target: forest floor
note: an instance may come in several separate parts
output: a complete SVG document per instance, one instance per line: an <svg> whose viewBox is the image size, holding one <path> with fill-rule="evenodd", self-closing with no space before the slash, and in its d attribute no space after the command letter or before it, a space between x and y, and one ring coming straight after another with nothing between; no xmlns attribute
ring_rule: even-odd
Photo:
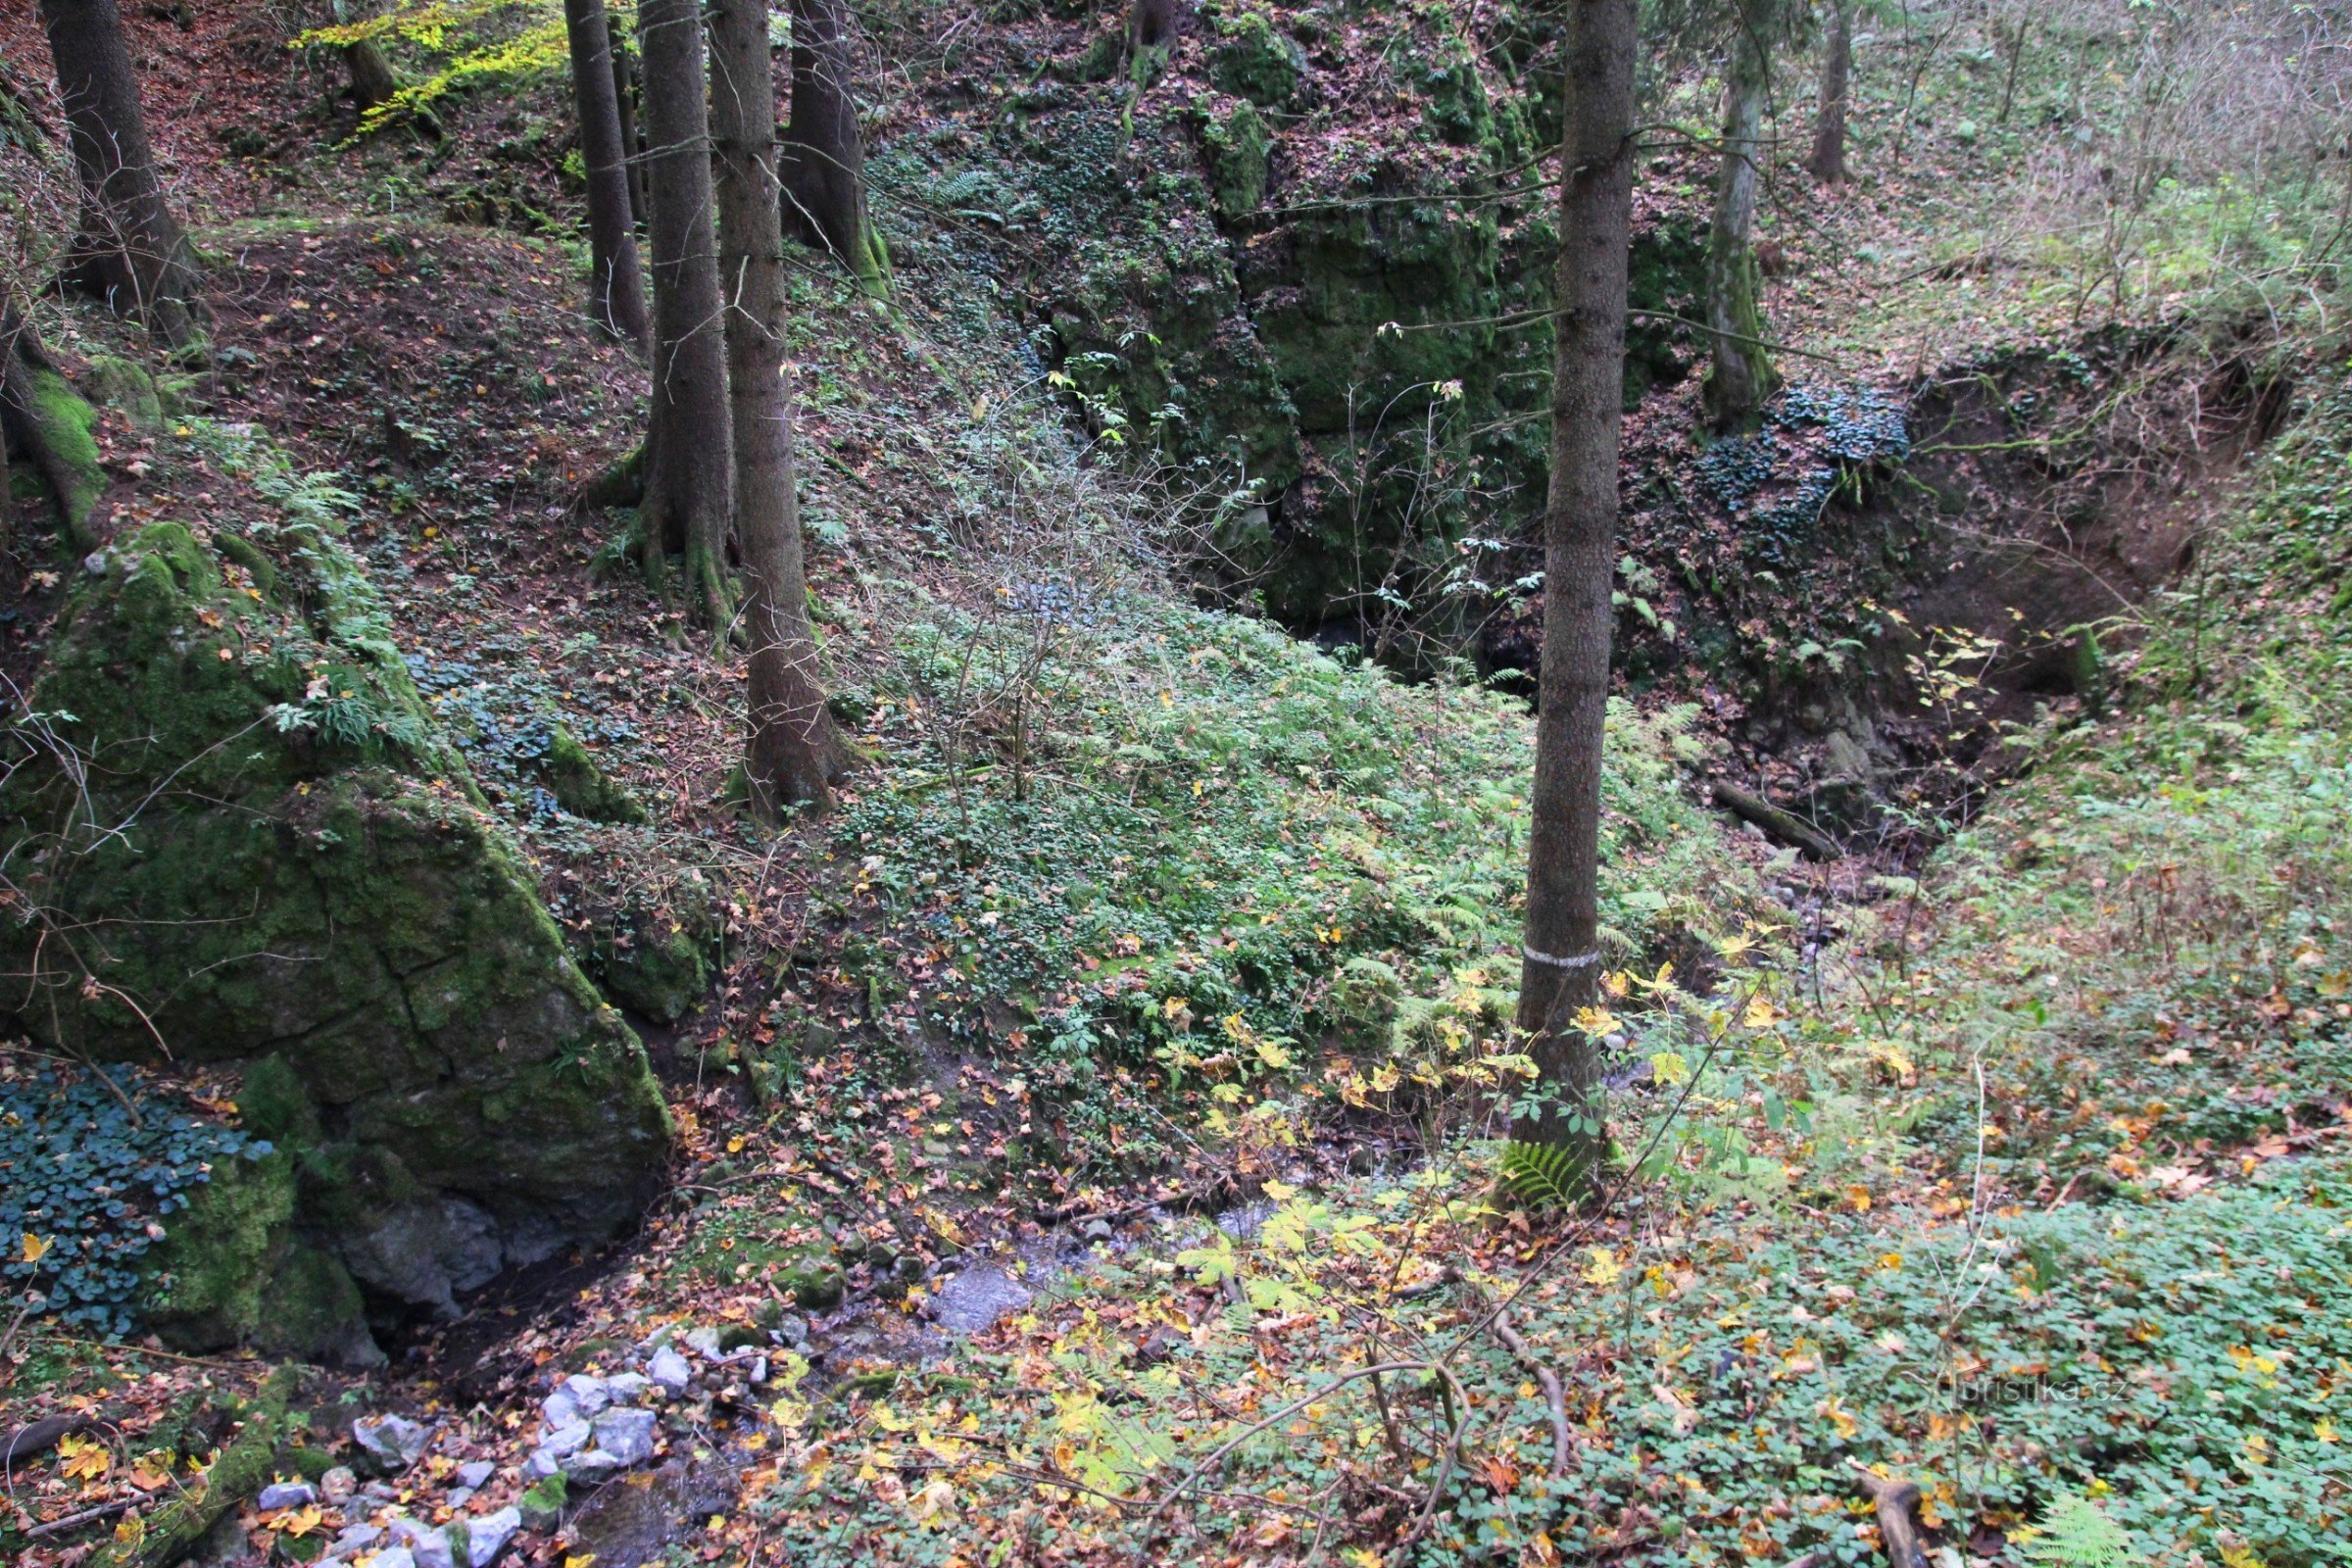
<svg viewBox="0 0 2352 1568"><path fill-rule="evenodd" d="M360 1460L352 1417L394 1410L432 1427L429 1451L339 1517L308 1500L231 1515L247 1550L311 1561L367 1515L479 1521L535 1492L524 1466L558 1379L650 1364L648 1336L695 1344L691 1380L663 1404L656 1466L527 1519L519 1550L550 1564L1107 1562L1183 1549L1219 1562L1525 1561L1872 1562L1885 1544L1861 1467L1912 1481L1940 1565L2124 1545L2162 1563L2306 1568L2340 1554L2352 1485L2333 1417L2352 1394L2343 1136L2352 1123L2345 722L2352 681L2336 596L2345 453L2317 436L2273 459L2218 555L2228 612L2153 618L2114 686L2138 706L2020 736L2034 770L1915 875L1857 859L1820 868L1724 828L1685 792L1714 740L1691 710L1623 711L1613 732L1611 920L1680 946L1614 978L1629 1169L1611 1203L1564 1226L1491 1212L1479 1100L1497 1086L1529 720L1479 691L1407 687L1181 601L1004 338L913 266L895 319L864 312L818 268L797 278L804 498L826 655L874 757L831 821L760 838L727 801L743 669L612 562L616 524L569 503L635 437L638 368L586 332L564 243L431 217L368 156L320 151L318 79L288 69L261 8L201 7L192 36L142 19L159 136L215 256L216 353L199 419L101 431L124 518L273 506L209 433L248 421L337 496L426 689L499 722L560 716L653 811L641 828L550 812L493 744L469 754L569 925L584 931L701 901L720 911L726 959L705 1006L648 1031L680 1130L675 1184L628 1244L492 1291L455 1324L416 1324L382 1374L320 1374L305 1391L308 1470ZM8 1478L21 1561L74 1564L122 1518L186 1488L170 1456L224 1441L265 1366L87 1341L8 1325L8 1417L102 1421ZM1308 975L1316 1005L1346 993L1359 1035L1303 1042L1241 1001L1264 965ZM1905 372L2004 327L1944 294L1885 365ZM453 201L498 169L490 122L441 158ZM71 362L117 341L107 324L74 317L52 337ZM1776 298L1776 319L1840 319L1850 297ZM43 59L12 13L0 48ZM1059 525L1111 513L1107 537Z"/></svg>

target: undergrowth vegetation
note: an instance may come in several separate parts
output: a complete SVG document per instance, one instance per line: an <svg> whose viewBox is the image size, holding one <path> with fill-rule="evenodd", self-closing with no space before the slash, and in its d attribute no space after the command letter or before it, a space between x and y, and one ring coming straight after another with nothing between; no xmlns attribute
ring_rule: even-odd
<svg viewBox="0 0 2352 1568"><path fill-rule="evenodd" d="M943 606L906 630L898 657L861 696L867 742L891 760L894 784L861 794L834 831L835 856L856 870L833 912L875 1009L905 1040L999 1052L1066 1115L1052 1155L1086 1172L1173 1155L1171 1123L1131 1103L1146 1082L1177 1092L1211 1139L1231 1136L1255 1105L1325 1078L1349 1099L1450 1084L1507 1047L1533 725L1521 707L1468 682L1403 686L1375 666L1302 645L1263 623L1126 590L1098 599L1033 585L986 617ZM1645 715L1621 703L1612 709L1602 905L1610 949L1627 962L1703 951L1757 896L1714 852L1718 830L1680 792L1681 766L1700 754L1683 710ZM806 1015L786 1009L779 1036L805 1037Z"/></svg>

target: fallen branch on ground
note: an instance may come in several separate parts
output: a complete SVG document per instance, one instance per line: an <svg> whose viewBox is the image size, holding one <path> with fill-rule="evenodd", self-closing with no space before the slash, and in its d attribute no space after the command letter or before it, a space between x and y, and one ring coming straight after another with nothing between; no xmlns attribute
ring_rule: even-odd
<svg viewBox="0 0 2352 1568"><path fill-rule="evenodd" d="M1781 841L1793 846L1815 860L1837 859L1841 852L1833 841L1787 810L1754 794L1726 781L1718 780L1713 784L1713 796L1717 803L1743 820L1750 822Z"/></svg>
<svg viewBox="0 0 2352 1568"><path fill-rule="evenodd" d="M1847 1461L1859 1484L1875 1504L1879 1529L1892 1568L1926 1568L1927 1559L1916 1520L1916 1510L1923 1494L1917 1484L1881 1477L1849 1456Z"/></svg>

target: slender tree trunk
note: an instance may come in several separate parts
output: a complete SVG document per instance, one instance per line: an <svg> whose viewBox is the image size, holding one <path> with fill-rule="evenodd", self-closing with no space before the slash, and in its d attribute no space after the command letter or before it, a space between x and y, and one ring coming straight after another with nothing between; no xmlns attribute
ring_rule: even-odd
<svg viewBox="0 0 2352 1568"><path fill-rule="evenodd" d="M880 294L887 286L888 261L871 225L864 199L862 140L854 98L854 43L845 0L792 0L793 33L790 119L780 158L784 233L805 242L832 249L869 292Z"/></svg>
<svg viewBox="0 0 2352 1568"><path fill-rule="evenodd" d="M196 254L165 199L150 148L134 76L115 0L41 0L82 195L81 215L70 273L79 285L124 314L137 314L172 347L187 347L199 337L193 302L197 278Z"/></svg>
<svg viewBox="0 0 2352 1568"><path fill-rule="evenodd" d="M1759 7L1743 7L1731 48L1722 168L1706 261L1706 323L1710 330L1712 367L1704 391L1707 410L1718 429L1734 429L1752 418L1777 382L1763 340L1759 270L1750 244L1760 166L1763 155L1761 122L1770 75Z"/></svg>
<svg viewBox="0 0 2352 1568"><path fill-rule="evenodd" d="M2028 30L2028 23L2021 17L2013 24L2009 41L2009 60L2005 76L2002 96L1996 118L1996 123L2006 124L2010 117Z"/></svg>
<svg viewBox="0 0 2352 1568"><path fill-rule="evenodd" d="M772 819L787 805L826 809L842 757L818 677L816 652L809 623L795 486L791 398L783 370L785 302L772 62L768 43L766 0L714 0L711 23L713 136L717 153L720 265L730 298L725 331L735 458L734 506L737 537L751 585L745 615L749 645L749 737L745 766L756 811Z"/></svg>
<svg viewBox="0 0 2352 1568"><path fill-rule="evenodd" d="M733 467L725 376L721 285L715 257L704 46L698 0L639 0L639 25L649 148L650 258L654 304L651 357L653 380L646 493L641 514L641 547L649 580L662 581L668 553L683 555L688 600L710 628L725 627L730 612L723 567Z"/></svg>
<svg viewBox="0 0 2352 1568"><path fill-rule="evenodd" d="M1167 42L1174 32L1176 10L1174 0L1134 0L1128 16L1127 46L1130 57Z"/></svg>
<svg viewBox="0 0 2352 1568"><path fill-rule="evenodd" d="M642 226L650 221L650 200L646 188L642 139L639 132L637 108L641 99L640 80L633 62L624 49L615 46L612 51L616 106L621 143L625 153L631 208L634 222Z"/></svg>
<svg viewBox="0 0 2352 1568"><path fill-rule="evenodd" d="M1823 56L1816 125L1809 166L1816 178L1829 185L1842 184L1846 176L1845 155L1853 11L1853 0L1833 0Z"/></svg>
<svg viewBox="0 0 2352 1568"><path fill-rule="evenodd" d="M605 0L565 0L565 17L587 185L588 223L592 263L590 315L602 331L644 352L650 330L639 265Z"/></svg>
<svg viewBox="0 0 2352 1568"><path fill-rule="evenodd" d="M1519 1021L1539 1069L1540 1108L1515 1116L1503 1163L1503 1186L1515 1198L1536 1201L1572 1201L1590 1193L1607 1153L1598 1043L1574 1021L1593 998L1599 972L1597 868L1603 741L1608 676L1631 218L1637 0L1572 0L1567 14L1565 121L1552 406L1552 458L1545 516L1544 620Z"/></svg>

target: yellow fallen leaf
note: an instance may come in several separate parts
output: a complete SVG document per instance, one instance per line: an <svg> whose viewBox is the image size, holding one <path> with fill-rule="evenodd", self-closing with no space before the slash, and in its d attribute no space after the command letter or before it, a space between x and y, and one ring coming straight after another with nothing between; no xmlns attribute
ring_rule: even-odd
<svg viewBox="0 0 2352 1568"><path fill-rule="evenodd" d="M51 1250L56 1242L54 1236L38 1237L26 1231L22 1238L22 1261L27 1263L39 1262Z"/></svg>
<svg viewBox="0 0 2352 1568"><path fill-rule="evenodd" d="M103 1477L111 1467L112 1455L106 1444L69 1435L59 1442L57 1449L66 1477L79 1480L93 1480Z"/></svg>
<svg viewBox="0 0 2352 1568"><path fill-rule="evenodd" d="M1604 1288L1614 1283L1622 1275L1622 1267L1610 1248L1595 1246L1587 1249L1588 1260L1582 1276L1586 1283Z"/></svg>

